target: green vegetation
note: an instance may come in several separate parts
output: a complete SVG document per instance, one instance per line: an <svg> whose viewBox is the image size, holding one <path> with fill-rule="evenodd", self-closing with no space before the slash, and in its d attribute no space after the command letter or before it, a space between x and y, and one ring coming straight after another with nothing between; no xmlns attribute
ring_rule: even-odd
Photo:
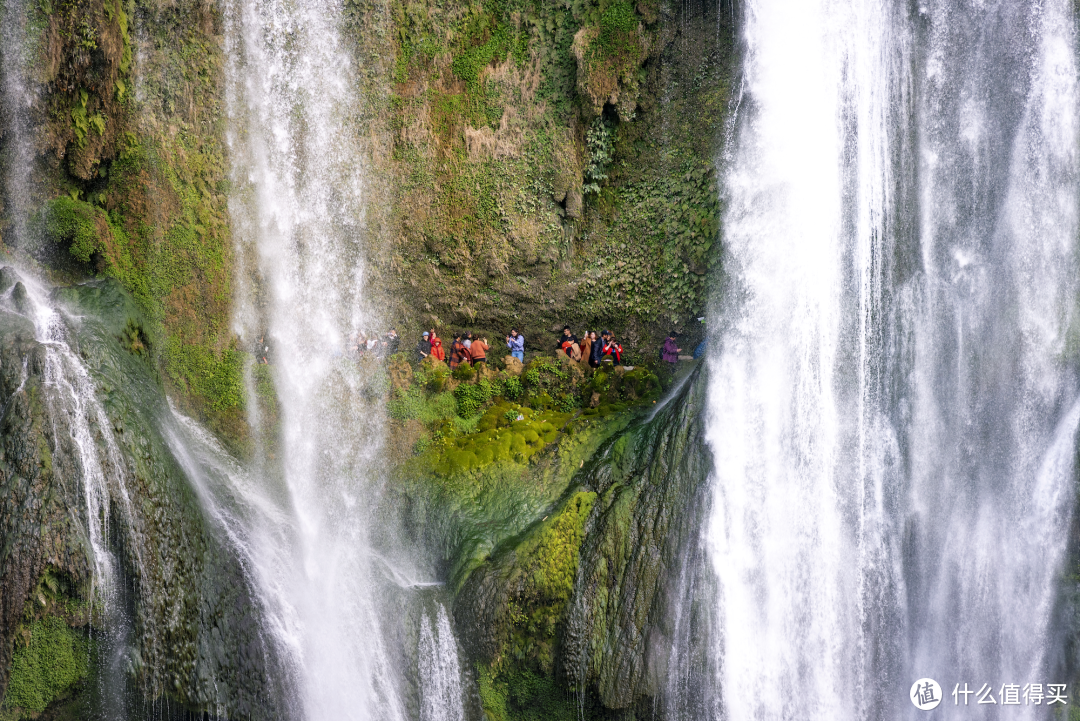
<svg viewBox="0 0 1080 721"><path fill-rule="evenodd" d="M586 138L588 153L588 163L585 170L585 183L583 191L587 194L600 192L600 184L608 178L607 169L613 159L613 131L609 122L602 116L598 116L588 131Z"/></svg>
<svg viewBox="0 0 1080 721"><path fill-rule="evenodd" d="M653 321L673 323L705 308L708 275L719 270L717 247L719 204L715 178L711 167L688 165L667 177L626 185L613 197L620 210L602 242L603 251L588 269L581 295L590 315L608 316L623 310Z"/></svg>
<svg viewBox="0 0 1080 721"><path fill-rule="evenodd" d="M82 263L89 263L93 255L102 251L106 245L101 237L102 231L109 232L114 231L104 212L91 205L68 196L62 196L47 203L33 220L39 233L67 246L71 256Z"/></svg>
<svg viewBox="0 0 1080 721"><path fill-rule="evenodd" d="M87 676L90 652L86 638L69 627L63 619L55 616L48 616L23 628L17 639L8 686L0 716L4 721L35 717L51 703L71 690L76 683Z"/></svg>
<svg viewBox="0 0 1080 721"><path fill-rule="evenodd" d="M35 74L48 110L38 145L64 161L46 181L53 197L41 205L29 224L38 246L24 249L72 276L96 274L114 278L133 294L145 319L135 336L128 334L120 342L151 362L188 411L200 416L238 450L246 443L242 373L244 361L230 330L232 243L228 230L226 195L228 187L223 149L221 51L214 26L216 9L195 4L148 8L115 0L41 2L30 18L37 32L34 48L43 74ZM132 10L146 10L155 20L148 23L138 102L128 91L133 60L129 14Z"/></svg>
<svg viewBox="0 0 1080 721"><path fill-rule="evenodd" d="M501 629L496 634L498 648L492 659L478 664L479 687L482 706L487 717L494 719L578 719L578 706L566 685L557 683L553 674L558 632L572 594L586 522L597 499L595 492L577 491L568 496L557 511L531 529L522 541L514 546L515 565L510 586L516 589L509 600Z"/></svg>
<svg viewBox="0 0 1080 721"><path fill-rule="evenodd" d="M36 717L50 705L71 695L90 671L92 648L84 633L77 628L86 625L89 618L89 605L79 598L80 592L66 574L48 566L30 595L23 616L14 633L14 650L6 694L0 707L0 721L19 721Z"/></svg>
<svg viewBox="0 0 1080 721"><path fill-rule="evenodd" d="M474 377L475 370L460 367L451 375L444 364L429 358L411 375L395 369L397 363L405 363L402 358L391 363L392 389L388 405L389 416L399 422L418 421L426 428L419 448L424 472L444 477L475 471L497 463L524 464L589 419L623 411L633 405L649 403L662 391L658 376L647 367L596 371L561 355L555 357L535 356L518 377L509 372L480 367L484 377Z"/></svg>

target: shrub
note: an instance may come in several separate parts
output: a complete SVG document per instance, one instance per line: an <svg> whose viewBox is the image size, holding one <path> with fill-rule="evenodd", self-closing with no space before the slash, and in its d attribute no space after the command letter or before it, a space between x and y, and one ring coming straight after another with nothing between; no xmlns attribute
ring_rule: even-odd
<svg viewBox="0 0 1080 721"><path fill-rule="evenodd" d="M466 384L459 385L454 391L454 396L457 401L458 415L466 419L474 417L483 405L492 397L493 391L492 385L485 380L474 385Z"/></svg>
<svg viewBox="0 0 1080 721"><path fill-rule="evenodd" d="M471 366L463 364L458 366L453 372L452 374L455 379L461 381L466 382L474 378L475 372Z"/></svg>
<svg viewBox="0 0 1080 721"><path fill-rule="evenodd" d="M509 400L518 400L524 392L524 389L520 378L516 376L510 376L503 379L503 396Z"/></svg>

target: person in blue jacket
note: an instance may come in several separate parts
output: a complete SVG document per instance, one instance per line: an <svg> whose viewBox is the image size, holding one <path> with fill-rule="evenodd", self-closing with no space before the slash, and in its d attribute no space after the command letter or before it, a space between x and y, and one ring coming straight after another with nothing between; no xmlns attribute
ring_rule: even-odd
<svg viewBox="0 0 1080 721"><path fill-rule="evenodd" d="M524 337L518 333L517 329L512 329L506 339L507 346L510 350L512 356L516 358L520 361L524 362Z"/></svg>

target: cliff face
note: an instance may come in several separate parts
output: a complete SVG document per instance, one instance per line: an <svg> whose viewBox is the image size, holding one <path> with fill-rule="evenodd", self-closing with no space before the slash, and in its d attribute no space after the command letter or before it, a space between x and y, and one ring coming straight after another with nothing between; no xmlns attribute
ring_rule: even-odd
<svg viewBox="0 0 1080 721"><path fill-rule="evenodd" d="M694 334L693 318L703 314L707 273L717 262L718 194L713 169L723 135L733 66L731 17L716 4L618 0L547 2L488 0L482 3L395 2L390 28L394 61L385 116L388 129L387 156L379 167L393 179L394 195L388 221L392 234L379 267L387 287L398 300L397 314L410 328L436 326L479 328L499 337L515 325L538 347L554 341L553 330L569 322L577 330L610 326L633 347L655 345L671 327Z"/></svg>
<svg viewBox="0 0 1080 721"><path fill-rule="evenodd" d="M668 669L675 663L690 677L703 671L674 652L694 621L689 603L680 615L685 575L694 564L701 523L707 510L703 492L712 463L703 438L706 377L698 368L658 411L650 411L606 439L573 476L560 500L522 532L501 542L463 583L454 607L462 644L478 666L481 700L490 719L514 719L533 707L546 709L544 718L578 718L579 706L588 718L607 718L617 711L664 709L669 702ZM568 689L578 694L578 700L567 698Z"/></svg>
<svg viewBox="0 0 1080 721"><path fill-rule="evenodd" d="M65 288L56 297L106 416L93 436L111 471L101 503L111 521L101 545L116 563L118 626L132 629L135 655L123 660L118 703L177 703L186 709L268 719L280 711L274 656L255 629L250 595L236 553L215 533L162 433L166 396L209 427L241 458L253 452L245 404L275 402L269 377L256 377L260 398L245 398L243 372L252 355L230 328L237 268L230 230L224 27L231 5L193 0L57 0L10 4L0 60L26 102L0 107L0 237L2 252ZM689 349L700 340L708 273L717 271L719 208L714 167L726 121L733 64L731 16L715 3L648 0L388 0L346 0L344 15L364 107L356 129L370 138L367 233L374 283L407 345L423 327L467 328L499 338L511 325L524 331L531 350L547 346L563 323L616 330L633 365L653 358L664 332L677 327ZM545 694L586 687L597 715L647 704L660 693L669 581L698 517L687 512L704 472L695 418L703 382L695 380L650 423L619 403L553 449L536 440L532 460L500 465L476 488L468 475L431 482L416 466L423 434L403 422L390 437L408 529L439 558L456 595L457 619L488 714L507 719ZM2 713L28 713L43 703L87 704L94 673L110 674L109 643L96 641L86 629L108 624L89 603L95 560L94 520L57 390L44 382L47 355L9 270L0 319L0 491L0 680L10 689ZM578 388L525 388L539 402L533 435L564 434L551 402L589 404ZM75 664L44 685L32 681L41 639L52 639L65 655L95 658L89 669ZM574 709L558 703L548 714L558 718ZM492 401L448 397L453 417L455 404Z"/></svg>
<svg viewBox="0 0 1080 721"><path fill-rule="evenodd" d="M4 399L0 507L2 614L0 618L0 682L9 689L2 708L7 715L38 712L58 698L78 707L93 703L131 709L171 701L191 709L228 708L241 717L274 716L277 693L267 685L274 656L263 644L245 577L236 554L210 525L182 467L162 434L171 415L139 337L144 318L128 296L112 280L58 290L53 300L65 314L60 329L77 360L61 358L61 345L38 342L29 314L38 310L20 299L24 286L8 268L0 272L7 282L0 311L0 390ZM68 630L54 641L63 648L80 643L92 666L60 683L47 683L44 674L52 667L35 665L35 655L56 655L57 650L36 648L49 624ZM88 396L80 386L79 366L97 391ZM114 699L90 700L110 688Z"/></svg>
<svg viewBox="0 0 1080 721"><path fill-rule="evenodd" d="M61 280L97 275L117 278L134 296L147 321L154 363L182 402L240 448L246 441L242 409L241 359L229 328L232 298L232 245L228 228L222 61L221 8L200 2L165 3L112 0L14 3L5 19L6 42L1 54L9 82L17 82L28 105L7 102L0 138L0 237L6 251L36 259Z"/></svg>
<svg viewBox="0 0 1080 721"><path fill-rule="evenodd" d="M704 311L706 273L717 264L718 207L713 168L723 134L733 65L731 16L713 3L612 0L450 2L352 0L345 5L345 35L355 44L355 83L365 103L356 131L370 138L367 220L376 288L389 299L387 318L410 338L422 328L464 326L497 336L516 324L536 348L547 344L555 326L611 327L644 358L672 326L686 332L686 344L696 343L701 330L691 320ZM19 79L30 109L7 108L0 143L0 238L8 250L31 255L64 277L111 276L132 292L147 318L155 364L182 403L241 451L249 447L242 370L248 347L230 331L236 251L229 233L223 18L231 6L187 0L82 0L21 5L2 61Z"/></svg>

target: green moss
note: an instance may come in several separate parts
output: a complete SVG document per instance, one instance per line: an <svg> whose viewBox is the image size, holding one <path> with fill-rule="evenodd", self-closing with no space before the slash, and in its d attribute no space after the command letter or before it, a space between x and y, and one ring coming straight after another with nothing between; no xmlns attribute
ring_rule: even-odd
<svg viewBox="0 0 1080 721"><path fill-rule="evenodd" d="M482 705L488 718L577 719L569 688L556 683L553 676L558 627L565 615L573 590L586 524L597 498L594 492L578 490L569 495L555 512L532 528L512 550L517 562L513 573L522 580L509 601L500 646L491 664L479 666Z"/></svg>
<svg viewBox="0 0 1080 721"><path fill-rule="evenodd" d="M219 146L183 126L174 136L126 134L120 156L113 164L108 177L112 228L116 241L104 254L109 262L106 273L118 279L132 293L149 322L148 334L165 336L153 351L153 362L164 371L163 375L185 394L189 411L202 416L213 428L235 444L244 437L243 422L244 389L242 377L243 355L236 348L229 323L231 298L231 251L224 198L225 162ZM165 210L163 222L158 222L148 212L155 207Z"/></svg>
<svg viewBox="0 0 1080 721"><path fill-rule="evenodd" d="M46 238L67 246L71 255L80 262L88 263L93 255L104 247L99 228L103 225L107 227L104 213L96 207L68 196L62 196L47 202L35 219L34 224L39 233L43 234Z"/></svg>
<svg viewBox="0 0 1080 721"><path fill-rule="evenodd" d="M516 668L505 670L500 674L493 674L489 666L477 664L481 705L486 719L490 721L578 721L595 718L590 707L585 714L571 689L556 683L550 676L539 674L528 668Z"/></svg>
<svg viewBox="0 0 1080 721"><path fill-rule="evenodd" d="M428 453L427 463L431 471L438 475L447 476L476 471L494 463L510 463L523 464L559 438L559 429L571 419L570 414L554 412L539 412L505 401L491 406L477 419L475 432L455 437L443 437L439 445L432 446Z"/></svg>
<svg viewBox="0 0 1080 721"><path fill-rule="evenodd" d="M578 561L580 545L584 537L584 526L596 499L596 493L582 491L573 496L558 515L551 519L540 534L534 554L535 562L528 577L525 593L526 597L548 604L553 614L561 618L561 613L572 592Z"/></svg>
<svg viewBox="0 0 1080 721"><path fill-rule="evenodd" d="M507 684L496 680L488 664L477 664L478 678L478 689L484 716L487 721L509 721L507 706L508 696Z"/></svg>
<svg viewBox="0 0 1080 721"><path fill-rule="evenodd" d="M17 637L24 643L16 643L7 690L4 700L4 710L12 714L14 718L30 718L42 712L51 703L65 694L88 673L89 649L86 639L68 626L63 619L56 616L49 616L28 625Z"/></svg>
<svg viewBox="0 0 1080 721"><path fill-rule="evenodd" d="M169 349L166 358L166 371L174 382L195 397L208 399L212 409L219 412L242 407L244 400L243 371L244 354L232 349L217 353L213 349L197 343L184 343L181 337L174 336L168 339Z"/></svg>
<svg viewBox="0 0 1080 721"><path fill-rule="evenodd" d="M428 395L424 394L420 387L412 386L406 390L402 391L388 402L388 412L391 418L398 420L418 420L425 424L429 424L448 419L453 417L457 410L457 401L453 393L445 392Z"/></svg>

